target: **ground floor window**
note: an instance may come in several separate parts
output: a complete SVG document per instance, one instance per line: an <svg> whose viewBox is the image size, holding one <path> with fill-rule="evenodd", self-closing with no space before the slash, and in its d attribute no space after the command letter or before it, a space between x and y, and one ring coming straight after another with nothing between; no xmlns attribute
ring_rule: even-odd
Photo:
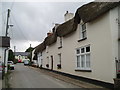
<svg viewBox="0 0 120 90"><path fill-rule="evenodd" d="M76 49L76 69L85 70L91 70L90 65L90 45L89 45L79 48Z"/></svg>

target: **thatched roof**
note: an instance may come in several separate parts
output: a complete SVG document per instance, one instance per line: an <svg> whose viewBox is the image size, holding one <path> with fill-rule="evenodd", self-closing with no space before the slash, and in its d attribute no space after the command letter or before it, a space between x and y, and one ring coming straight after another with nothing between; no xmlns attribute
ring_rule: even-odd
<svg viewBox="0 0 120 90"><path fill-rule="evenodd" d="M65 36L73 32L74 31L76 31L77 27L77 23L74 22L74 18L72 19L71 19L68 21L58 26L56 30L57 35L61 37L61 36Z"/></svg>
<svg viewBox="0 0 120 90"><path fill-rule="evenodd" d="M56 33L54 33L49 36L45 38L44 42L46 46L48 46L56 42L57 41L57 37Z"/></svg>
<svg viewBox="0 0 120 90"><path fill-rule="evenodd" d="M75 22L80 23L81 18L82 20L82 21L86 23L87 22L89 22L95 19L108 11L113 8L119 5L120 5L120 2L92 2L87 4L86 4L81 7L77 9L75 16Z"/></svg>
<svg viewBox="0 0 120 90"><path fill-rule="evenodd" d="M45 50L46 47L44 42L40 44L35 48L35 53L34 51L35 54L39 52L43 52L41 51Z"/></svg>

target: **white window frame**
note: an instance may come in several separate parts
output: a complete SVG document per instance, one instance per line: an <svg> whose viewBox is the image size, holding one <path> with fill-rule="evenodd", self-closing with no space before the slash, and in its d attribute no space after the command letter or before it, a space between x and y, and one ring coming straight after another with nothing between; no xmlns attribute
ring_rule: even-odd
<svg viewBox="0 0 120 90"><path fill-rule="evenodd" d="M48 53L48 50L49 46L46 46L46 53Z"/></svg>
<svg viewBox="0 0 120 90"><path fill-rule="evenodd" d="M58 48L62 48L63 44L63 38L61 37L59 37L59 43Z"/></svg>
<svg viewBox="0 0 120 90"><path fill-rule="evenodd" d="M87 46L81 47L76 49L76 68L74 69L79 70L91 70L91 55L90 54L91 50L90 48L90 52L86 52L86 47L90 47L90 45L85 45ZM81 64L81 56L84 55L85 56L84 67L81 67L82 66ZM90 56L89 60L90 58L89 63L90 67L87 67L87 64L86 59L87 61L86 56L89 55L90 55ZM79 67L77 67L78 62L77 61L77 57L79 57L80 58L79 61L80 63L78 64L81 66ZM84 48L84 53L81 53L81 49ZM77 55L77 51L78 49L80 53L78 54Z"/></svg>
<svg viewBox="0 0 120 90"><path fill-rule="evenodd" d="M61 53L59 53L58 56L58 64L61 64Z"/></svg>
<svg viewBox="0 0 120 90"><path fill-rule="evenodd" d="M87 38L87 25L86 23L81 23L80 26L80 39L83 39ZM85 25L86 29L84 30L83 30L82 26ZM83 38L83 33L85 33L85 36Z"/></svg>

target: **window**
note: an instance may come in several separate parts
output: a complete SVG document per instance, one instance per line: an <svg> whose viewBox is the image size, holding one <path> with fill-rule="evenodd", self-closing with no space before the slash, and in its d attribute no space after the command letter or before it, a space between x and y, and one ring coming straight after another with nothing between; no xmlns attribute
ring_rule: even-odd
<svg viewBox="0 0 120 90"><path fill-rule="evenodd" d="M61 64L61 54L62 53L58 54L58 61L59 59L58 64Z"/></svg>
<svg viewBox="0 0 120 90"><path fill-rule="evenodd" d="M81 27L81 32L80 33L81 39L83 39L87 38L86 33L86 24L82 24Z"/></svg>
<svg viewBox="0 0 120 90"><path fill-rule="evenodd" d="M87 46L83 47L76 49L76 60L77 58L76 63L76 69L85 70L90 70L90 46Z"/></svg>
<svg viewBox="0 0 120 90"><path fill-rule="evenodd" d="M62 48L62 37L59 37L59 45L58 49Z"/></svg>
<svg viewBox="0 0 120 90"><path fill-rule="evenodd" d="M61 69L61 54L62 53L58 54L58 60L59 60L57 65L57 69Z"/></svg>
<svg viewBox="0 0 120 90"><path fill-rule="evenodd" d="M48 46L46 46L46 53L48 53Z"/></svg>

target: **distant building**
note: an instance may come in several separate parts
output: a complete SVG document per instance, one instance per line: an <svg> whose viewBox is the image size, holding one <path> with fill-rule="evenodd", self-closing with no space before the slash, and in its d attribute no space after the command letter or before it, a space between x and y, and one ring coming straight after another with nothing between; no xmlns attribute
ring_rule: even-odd
<svg viewBox="0 0 120 90"><path fill-rule="evenodd" d="M28 56L31 54L28 52L15 52L14 55L15 55L15 59L20 60L23 62L25 59L28 59Z"/></svg>

